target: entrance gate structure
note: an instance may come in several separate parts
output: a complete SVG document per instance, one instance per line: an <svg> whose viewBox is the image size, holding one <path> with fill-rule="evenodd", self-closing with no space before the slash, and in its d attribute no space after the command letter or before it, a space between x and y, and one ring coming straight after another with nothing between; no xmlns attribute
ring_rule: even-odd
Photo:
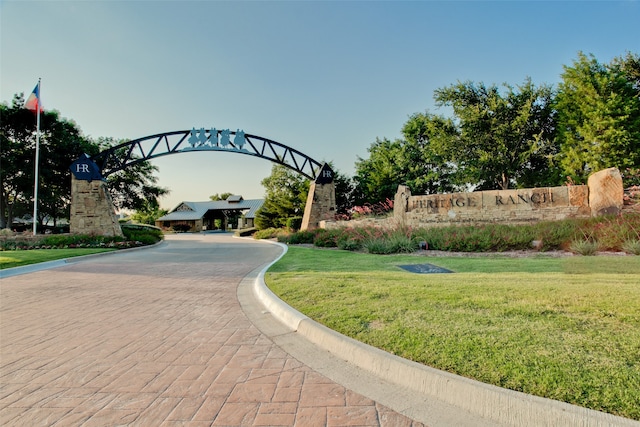
<svg viewBox="0 0 640 427"><path fill-rule="evenodd" d="M293 148L269 139L254 135L248 134L241 130L193 128L192 130L175 131L157 134L133 140L111 147L92 157L83 155L71 165L72 178L70 232L76 234L123 235L115 214L115 210L106 187L106 177L132 165L158 157L174 154L198 151L214 151L236 153L259 157L292 169L309 179L311 183L303 217L302 230L316 228L321 220L333 219L336 207L335 196L334 173L328 163L321 163Z"/></svg>

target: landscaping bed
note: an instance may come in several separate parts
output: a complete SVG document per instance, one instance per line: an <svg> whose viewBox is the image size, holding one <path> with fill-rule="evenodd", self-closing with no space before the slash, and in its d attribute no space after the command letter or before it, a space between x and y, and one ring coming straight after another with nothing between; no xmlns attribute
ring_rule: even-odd
<svg viewBox="0 0 640 427"><path fill-rule="evenodd" d="M258 238L277 238L278 241L289 244L312 244L318 247L333 247L346 250L380 254L403 253L413 253L421 248L446 252L485 253L497 252L504 253L516 251L548 253L561 251L584 255L614 252L640 255L640 212L626 210L623 214L585 219L570 219L559 221L522 225L491 224L476 226L435 227L414 229L400 225L393 228L363 227L356 228L322 229L295 232L284 229L270 229L258 231L254 236Z"/></svg>
<svg viewBox="0 0 640 427"><path fill-rule="evenodd" d="M0 231L0 269L8 268L59 259L114 250L131 248L154 244L162 240L163 236L161 231L157 227L133 224L124 224L122 228L124 236L107 236L64 234L51 234L33 235L29 233L16 233L6 229Z"/></svg>

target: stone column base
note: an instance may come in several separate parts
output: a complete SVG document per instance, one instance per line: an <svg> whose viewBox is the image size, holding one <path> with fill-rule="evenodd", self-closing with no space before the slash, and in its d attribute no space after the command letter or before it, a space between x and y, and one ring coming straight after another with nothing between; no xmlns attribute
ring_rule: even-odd
<svg viewBox="0 0 640 427"><path fill-rule="evenodd" d="M335 186L333 182L325 184L320 184L313 181L310 186L302 223L301 230L315 229L319 227L319 222L325 220L334 220L336 211Z"/></svg>
<svg viewBox="0 0 640 427"><path fill-rule="evenodd" d="M115 214L115 210L110 196L106 187L106 183L100 180L89 181L76 179L72 174L71 195L70 230L71 234L80 234L110 236L123 236L122 230Z"/></svg>

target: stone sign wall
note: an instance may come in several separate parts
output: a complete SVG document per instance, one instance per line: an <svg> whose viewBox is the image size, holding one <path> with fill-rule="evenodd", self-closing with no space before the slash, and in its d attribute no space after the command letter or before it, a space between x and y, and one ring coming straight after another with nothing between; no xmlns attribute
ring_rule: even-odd
<svg viewBox="0 0 640 427"><path fill-rule="evenodd" d="M468 193L459 193L436 195L421 195L413 196L406 187L400 189L402 197L396 199L403 202L394 204L394 217L413 227L442 226L457 224L507 223L515 224L549 220L559 220L575 217L588 217L592 214L588 204L588 186L579 186L542 188L515 190L488 191Z"/></svg>
<svg viewBox="0 0 640 427"><path fill-rule="evenodd" d="M623 203L622 179L618 170L612 167L589 176L588 185L579 185L556 187L509 190L498 190L477 192L427 195L412 195L408 187L400 185L395 196L393 217L381 220L341 221L325 221L320 224L326 228L349 227L372 225L380 227L389 227L399 224L404 224L415 228L424 227L459 225L479 225L489 223L524 224L542 221L553 221L571 218L585 218L606 214L614 214L621 211Z"/></svg>

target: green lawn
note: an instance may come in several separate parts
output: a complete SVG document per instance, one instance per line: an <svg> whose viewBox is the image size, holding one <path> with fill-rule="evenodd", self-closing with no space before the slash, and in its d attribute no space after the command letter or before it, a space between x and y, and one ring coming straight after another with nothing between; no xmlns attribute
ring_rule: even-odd
<svg viewBox="0 0 640 427"><path fill-rule="evenodd" d="M73 249L44 249L28 250L6 251L0 251L0 269L15 267L55 260L68 258L97 253L113 251L117 249L93 248L75 248Z"/></svg>
<svg viewBox="0 0 640 427"><path fill-rule="evenodd" d="M315 320L346 335L411 360L488 383L640 420L640 256L550 258L546 257L518 258L431 258L411 256L384 256L338 251L290 247L285 257L271 268L266 277L268 286L285 301ZM426 262L447 268L457 273L418 275L399 269L397 265Z"/></svg>

